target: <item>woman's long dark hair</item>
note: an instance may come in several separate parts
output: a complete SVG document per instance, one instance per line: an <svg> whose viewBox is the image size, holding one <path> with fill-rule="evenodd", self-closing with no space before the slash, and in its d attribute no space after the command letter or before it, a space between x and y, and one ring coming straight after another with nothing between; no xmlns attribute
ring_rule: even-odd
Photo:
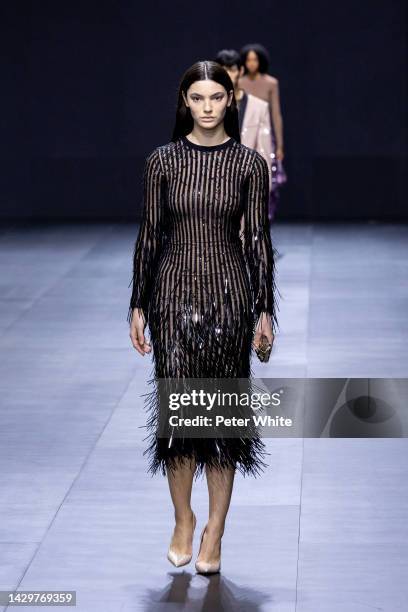
<svg viewBox="0 0 408 612"><path fill-rule="evenodd" d="M223 86L227 92L234 89L233 84L226 70L219 63L212 61L200 61L193 64L183 75L179 86L176 117L172 138L173 142L191 132L194 126L194 121L189 107L186 107L182 93L183 91L187 98L187 91L194 82L202 80L212 80ZM227 106L224 118L224 128L227 134L238 142L240 142L240 133L237 106L235 96L233 95L231 105Z"/></svg>

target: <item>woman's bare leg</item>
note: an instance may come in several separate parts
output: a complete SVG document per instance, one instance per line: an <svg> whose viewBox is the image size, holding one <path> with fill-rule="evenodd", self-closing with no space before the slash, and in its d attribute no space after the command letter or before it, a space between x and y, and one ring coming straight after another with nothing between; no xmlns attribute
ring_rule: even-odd
<svg viewBox="0 0 408 612"><path fill-rule="evenodd" d="M188 459L183 462L178 460L178 465L175 470L167 469L167 475L171 497L174 505L174 514L176 523L170 546L177 554L191 554L193 530L193 512L191 508L191 499L192 485L195 468L195 460L188 461Z"/></svg>
<svg viewBox="0 0 408 612"><path fill-rule="evenodd" d="M225 522L229 507L232 493L235 473L235 468L212 469L207 466L206 473L209 496L209 517L200 552L197 561L202 561L210 563L215 563L219 561L220 557L220 553L221 539L224 532Z"/></svg>

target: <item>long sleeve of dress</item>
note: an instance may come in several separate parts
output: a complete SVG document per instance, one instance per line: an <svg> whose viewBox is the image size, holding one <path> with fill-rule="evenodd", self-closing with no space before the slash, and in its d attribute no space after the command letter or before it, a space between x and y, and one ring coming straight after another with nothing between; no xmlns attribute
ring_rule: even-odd
<svg viewBox="0 0 408 612"><path fill-rule="evenodd" d="M244 248L250 274L253 291L255 315L258 319L258 323L262 323L265 316L269 316L273 333L278 325L277 316L277 289L275 279L275 256L277 252L272 245L269 226L268 213L269 180L267 162L258 152L254 157L252 167L247 179L246 200L244 211Z"/></svg>
<svg viewBox="0 0 408 612"><path fill-rule="evenodd" d="M133 254L133 274L129 286L133 285L127 319L130 324L133 308L141 308L145 315L147 311L150 297L151 283L154 277L155 264L162 245L163 231L163 192L165 188L165 178L162 166L159 150L155 148L146 159L143 176L143 210L140 228L135 244Z"/></svg>

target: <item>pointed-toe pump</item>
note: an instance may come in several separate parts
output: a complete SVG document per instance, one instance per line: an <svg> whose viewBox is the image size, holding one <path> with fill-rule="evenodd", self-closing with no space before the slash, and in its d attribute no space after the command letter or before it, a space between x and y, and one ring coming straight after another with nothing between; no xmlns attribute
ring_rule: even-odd
<svg viewBox="0 0 408 612"><path fill-rule="evenodd" d="M179 567L188 564L192 558L192 554L179 554L174 551L170 546L167 554L167 558L174 566ZM193 512L193 536L195 531L196 523L196 517Z"/></svg>
<svg viewBox="0 0 408 612"><path fill-rule="evenodd" d="M221 568L221 558L220 561L215 563L211 563L202 561L196 561L195 566L197 573L208 574L212 574L220 572ZM201 552L201 547L203 540L204 534L206 530L207 524L203 529L201 533L200 540L200 550ZM221 543L220 545L220 553L221 551Z"/></svg>

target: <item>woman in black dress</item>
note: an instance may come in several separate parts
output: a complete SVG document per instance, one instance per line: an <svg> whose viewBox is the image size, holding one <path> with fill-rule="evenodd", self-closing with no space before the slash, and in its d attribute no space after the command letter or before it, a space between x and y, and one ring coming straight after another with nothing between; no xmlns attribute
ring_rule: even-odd
<svg viewBox="0 0 408 612"><path fill-rule="evenodd" d="M269 178L267 163L259 153L240 144L238 116L232 83L225 69L215 62L201 61L189 68L181 80L175 126L171 142L154 149L147 157L144 172L144 201L142 221L133 254L132 292L128 314L132 344L141 355L154 351L153 391L147 395L149 444L145 452L150 460L149 470L153 475L160 470L167 477L174 507L176 524L167 558L177 567L191 561L192 538L197 520L190 504L193 477L206 472L209 495L209 519L201 535L200 553L196 562L196 571L210 573L220 570L221 539L230 502L235 472L256 475L264 466L265 445L256 433L250 437L203 438L158 436L160 398L157 389L157 379L204 378L251 378L251 349L257 347L263 333L272 344L277 323L274 265L275 250L271 242L267 212ZM145 326L149 326L151 345L145 335Z"/></svg>

